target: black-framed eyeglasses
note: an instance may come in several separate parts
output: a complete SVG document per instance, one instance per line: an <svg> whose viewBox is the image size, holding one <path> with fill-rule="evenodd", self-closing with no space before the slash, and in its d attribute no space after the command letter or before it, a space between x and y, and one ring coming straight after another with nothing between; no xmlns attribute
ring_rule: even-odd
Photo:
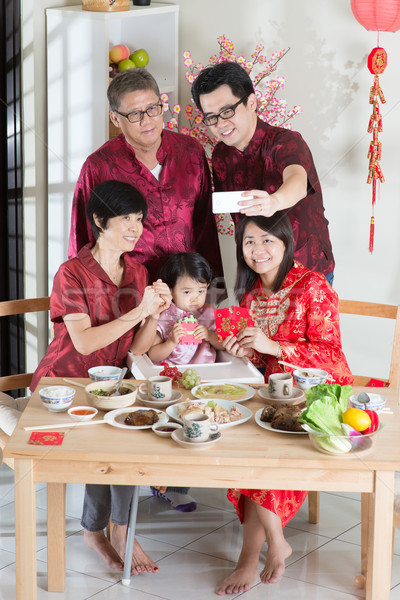
<svg viewBox="0 0 400 600"><path fill-rule="evenodd" d="M120 112L116 110L114 112L128 119L128 120L131 123L141 122L143 118L146 113L149 117L156 117L162 114L163 108L163 104L159 103L151 106L144 111L140 110L136 110L126 114Z"/></svg>
<svg viewBox="0 0 400 600"><path fill-rule="evenodd" d="M226 120L232 118L235 114L236 110L240 104L244 102L248 98L248 94L241 98L238 102L231 106L222 110L219 114L206 116L202 120L203 124L210 126L217 124L219 118Z"/></svg>

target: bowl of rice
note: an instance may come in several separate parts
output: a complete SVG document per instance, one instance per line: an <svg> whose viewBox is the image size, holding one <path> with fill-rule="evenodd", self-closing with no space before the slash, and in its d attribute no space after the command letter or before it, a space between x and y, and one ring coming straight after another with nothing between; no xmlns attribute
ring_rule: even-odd
<svg viewBox="0 0 400 600"><path fill-rule="evenodd" d="M64 412L69 408L73 401L75 394L75 389L71 387L55 385L56 386L48 386L39 390L39 394L43 405L51 412Z"/></svg>

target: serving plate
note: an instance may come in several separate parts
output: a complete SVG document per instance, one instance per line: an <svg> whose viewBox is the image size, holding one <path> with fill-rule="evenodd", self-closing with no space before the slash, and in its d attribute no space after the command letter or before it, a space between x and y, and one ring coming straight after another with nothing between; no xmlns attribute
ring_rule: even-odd
<svg viewBox="0 0 400 600"><path fill-rule="evenodd" d="M218 424L220 430L225 429L242 424L249 420L252 416L252 411L244 406L239 404L237 408L241 410L242 418L231 422L227 423ZM178 416L178 406L184 403L180 403L167 407L166 411L167 415L179 423L183 424L183 420ZM223 408L229 411L235 404L228 400L213 399L219 405ZM206 403L212 399L206 399L208 400L203 401L205 405Z"/></svg>
<svg viewBox="0 0 400 600"><path fill-rule="evenodd" d="M162 409L180 401L182 398L182 394L176 390L172 390L171 398L168 400L158 401L150 400L147 394L143 394L139 389L137 395L143 405L150 408L157 409Z"/></svg>
<svg viewBox="0 0 400 600"><path fill-rule="evenodd" d="M192 388L191 392L193 396L201 400L218 399L239 402L244 402L252 398L256 393L255 389L245 384L239 384L228 382L209 382L207 383L200 384ZM230 394L223 391L223 386L231 386L235 389L240 388L243 392Z"/></svg>
<svg viewBox="0 0 400 600"><path fill-rule="evenodd" d="M255 414L254 416L256 424L260 426L260 427L273 432L289 434L302 435L308 435L307 431L297 432L293 431L289 431L278 429L272 428L271 423L267 422L261 421L261 414L263 410L264 409L259 409Z"/></svg>
<svg viewBox="0 0 400 600"><path fill-rule="evenodd" d="M131 430L146 429L151 429L152 425L135 426L127 425L123 422L127 414L140 410L148 410L148 407L128 407L114 410L109 412L104 415L104 421L110 425L118 428ZM160 419L156 422L159 424L168 423L168 416L163 411L157 410L155 411Z"/></svg>
<svg viewBox="0 0 400 600"><path fill-rule="evenodd" d="M195 443L186 441L184 434L184 430L181 428L175 431L171 434L171 438L180 445L188 449L198 450L208 448L217 442L221 437L220 431L213 435L211 435L209 439L205 441Z"/></svg>

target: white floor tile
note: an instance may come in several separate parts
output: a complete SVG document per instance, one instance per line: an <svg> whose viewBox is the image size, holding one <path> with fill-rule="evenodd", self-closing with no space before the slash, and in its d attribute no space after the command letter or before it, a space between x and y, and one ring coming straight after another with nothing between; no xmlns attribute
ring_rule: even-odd
<svg viewBox="0 0 400 600"><path fill-rule="evenodd" d="M320 500L320 519L318 524L310 524L308 518L308 499L306 499L299 511L290 522L291 527L332 538L337 536L360 523L361 519L361 506L360 502L345 497L332 494L321 493Z"/></svg>

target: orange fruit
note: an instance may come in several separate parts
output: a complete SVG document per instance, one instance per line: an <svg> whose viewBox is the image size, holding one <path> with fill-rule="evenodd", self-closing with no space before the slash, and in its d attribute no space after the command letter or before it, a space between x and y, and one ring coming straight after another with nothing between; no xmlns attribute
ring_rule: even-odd
<svg viewBox="0 0 400 600"><path fill-rule="evenodd" d="M342 415L342 422L352 427L357 431L361 432L368 428L371 424L371 420L368 414L364 410L357 408L348 408Z"/></svg>

